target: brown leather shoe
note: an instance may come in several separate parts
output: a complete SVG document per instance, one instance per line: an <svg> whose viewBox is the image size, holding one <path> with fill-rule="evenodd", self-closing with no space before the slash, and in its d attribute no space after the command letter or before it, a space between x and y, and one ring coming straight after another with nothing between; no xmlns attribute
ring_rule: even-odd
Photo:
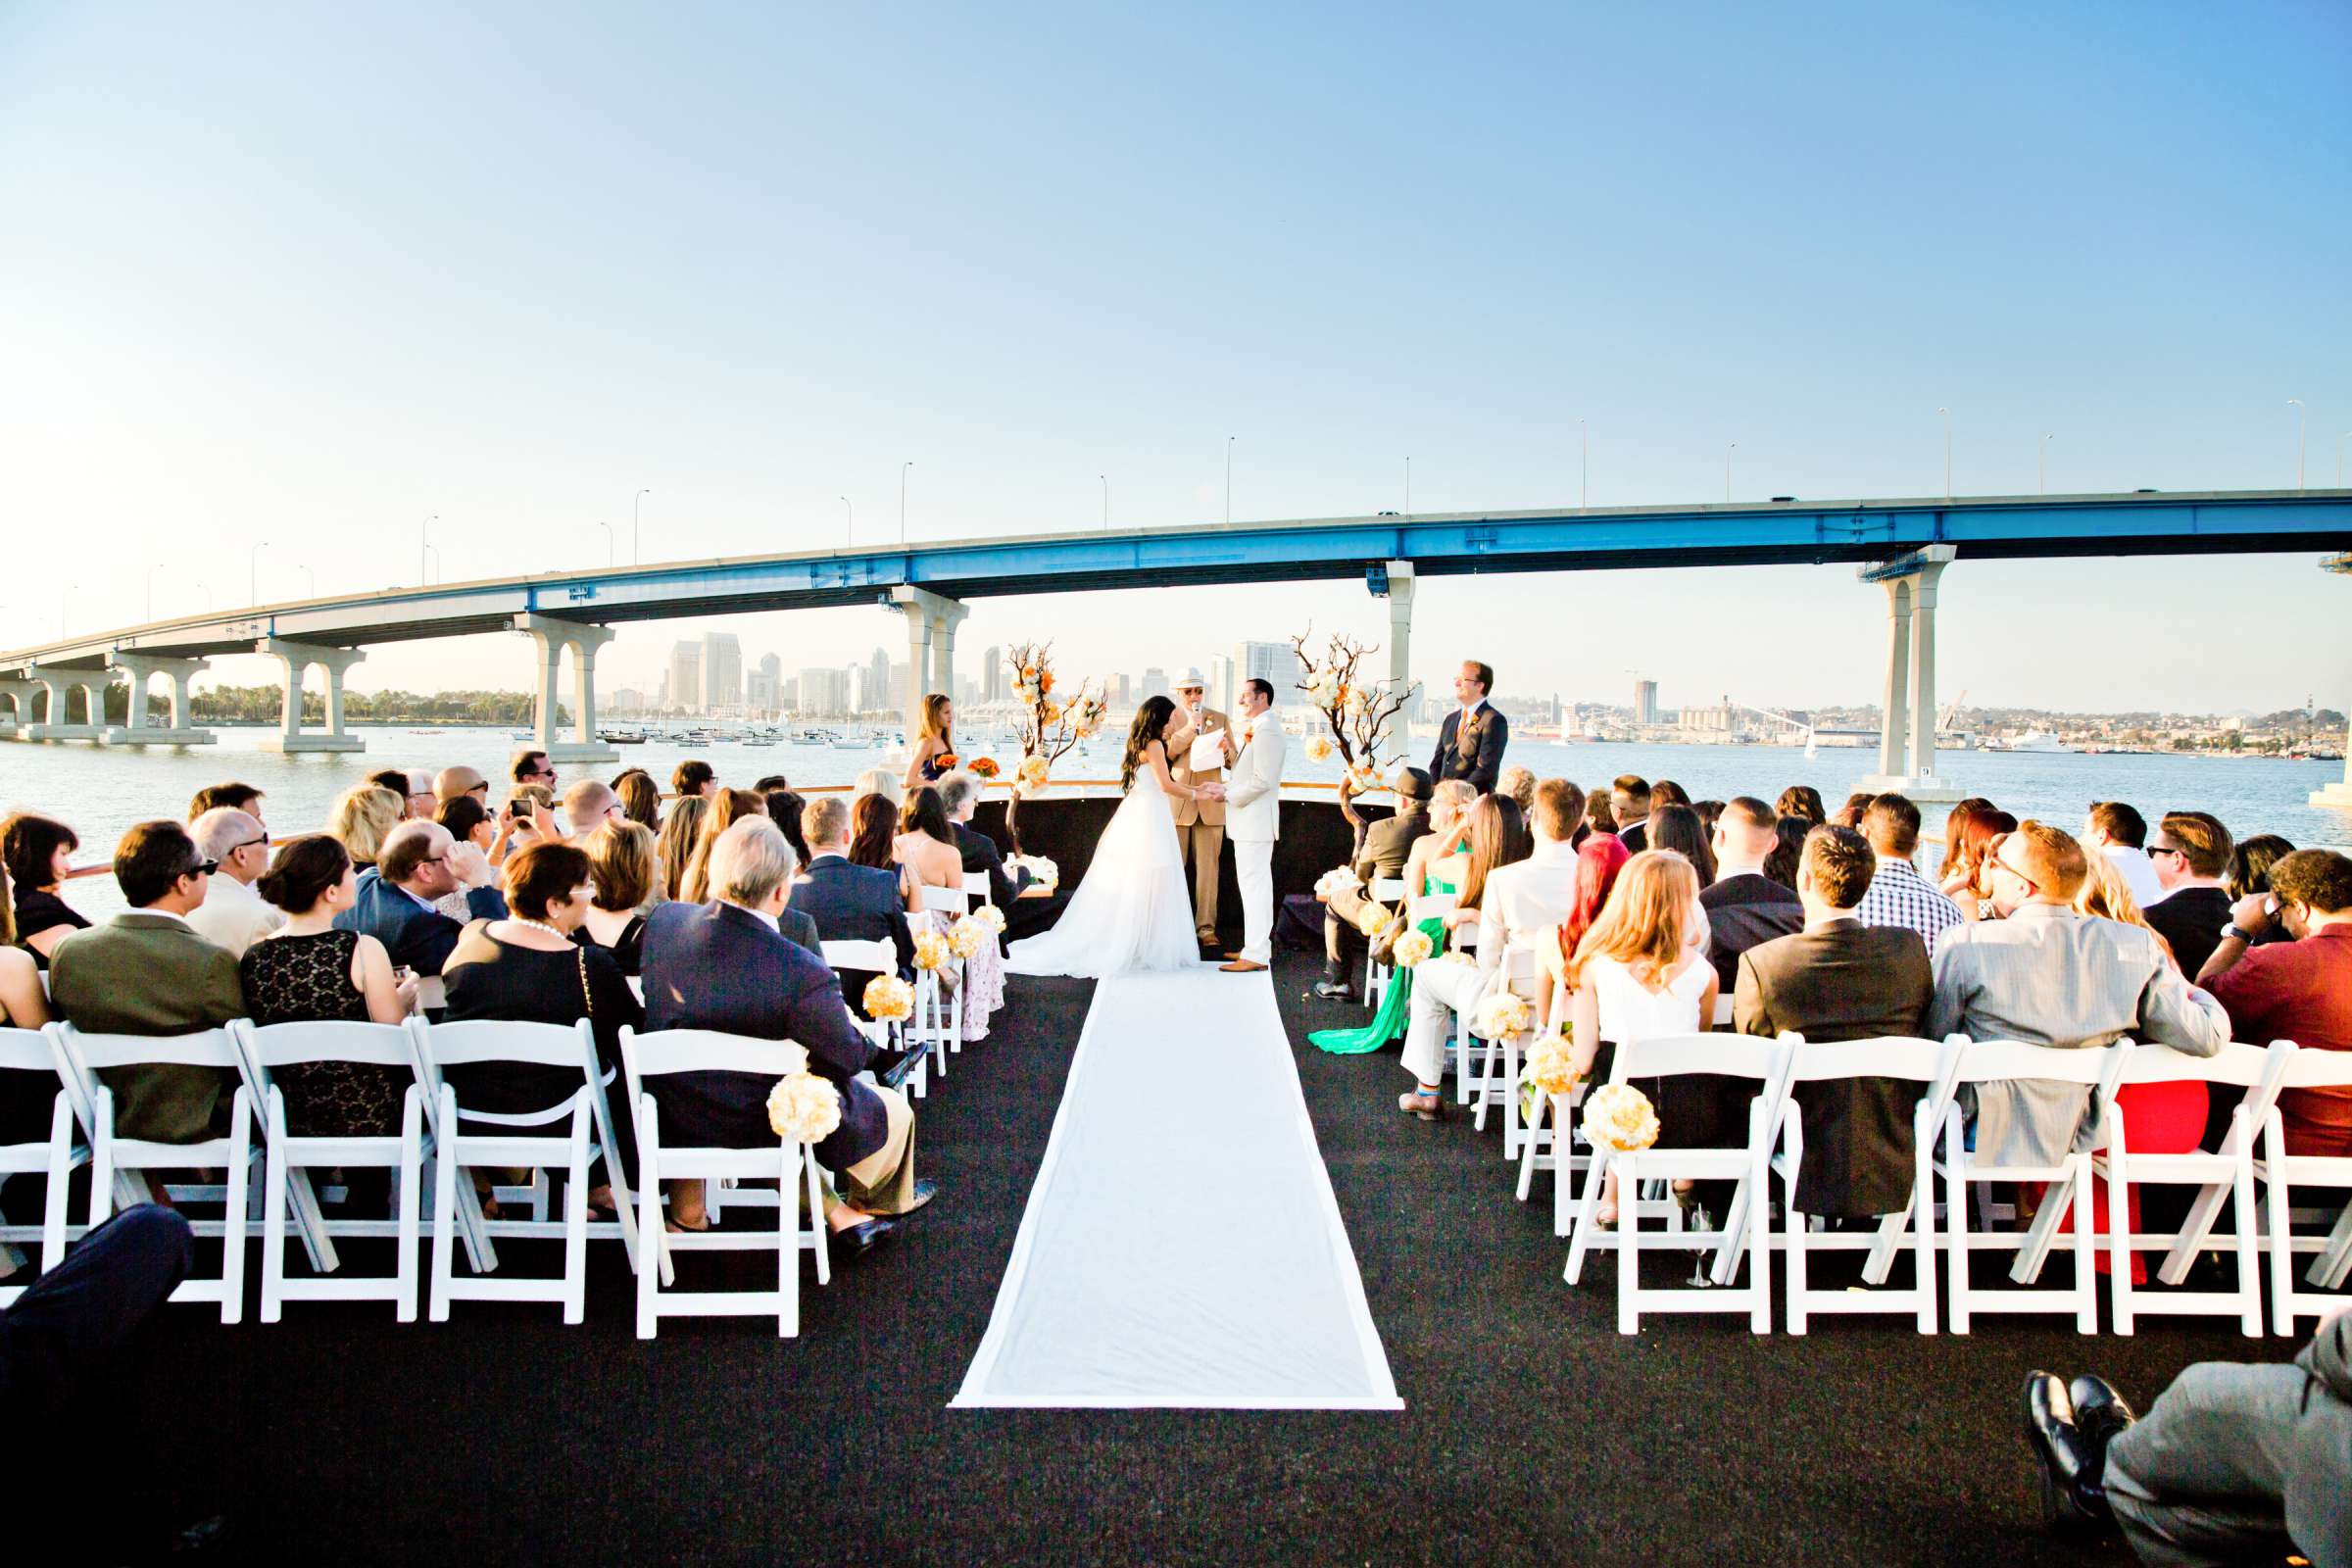
<svg viewBox="0 0 2352 1568"><path fill-rule="evenodd" d="M1222 972L1261 972L1269 968L1267 964L1238 957L1220 966Z"/></svg>

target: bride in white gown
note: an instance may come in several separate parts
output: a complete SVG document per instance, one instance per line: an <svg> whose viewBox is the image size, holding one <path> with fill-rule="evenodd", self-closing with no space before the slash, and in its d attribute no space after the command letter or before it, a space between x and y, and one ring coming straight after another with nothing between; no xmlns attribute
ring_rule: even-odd
<svg viewBox="0 0 2352 1568"><path fill-rule="evenodd" d="M1005 963L1007 973L1097 978L1125 972L1191 968L1200 962L1190 885L1173 820L1170 797L1214 798L1215 785L1194 789L1174 782L1168 769L1166 737L1176 710L1170 698L1154 695L1140 707L1128 738L1121 781L1127 793L1098 842L1085 876L1051 931L1011 944Z"/></svg>

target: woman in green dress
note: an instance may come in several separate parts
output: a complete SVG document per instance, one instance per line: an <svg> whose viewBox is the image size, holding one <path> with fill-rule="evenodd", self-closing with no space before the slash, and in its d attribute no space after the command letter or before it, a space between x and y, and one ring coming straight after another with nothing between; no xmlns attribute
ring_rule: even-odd
<svg viewBox="0 0 2352 1568"><path fill-rule="evenodd" d="M1445 780L1436 785L1430 805L1431 832L1412 844L1402 874L1405 906L1424 895L1458 894L1464 883L1469 858L1468 809L1477 797L1466 780ZM1375 1016L1366 1026L1310 1032L1309 1042L1328 1054L1350 1054L1375 1053L1402 1035L1409 1013L1411 970L1394 968ZM1417 923L1434 944L1433 954L1445 952L1448 927L1442 917L1434 916Z"/></svg>

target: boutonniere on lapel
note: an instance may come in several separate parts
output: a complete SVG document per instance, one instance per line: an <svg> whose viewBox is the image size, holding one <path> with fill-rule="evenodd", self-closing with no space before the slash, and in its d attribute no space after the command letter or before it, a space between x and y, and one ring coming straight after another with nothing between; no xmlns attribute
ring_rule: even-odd
<svg viewBox="0 0 2352 1568"><path fill-rule="evenodd" d="M1475 740L1482 727L1485 710L1481 709L1466 719L1459 728L1463 739Z"/></svg>

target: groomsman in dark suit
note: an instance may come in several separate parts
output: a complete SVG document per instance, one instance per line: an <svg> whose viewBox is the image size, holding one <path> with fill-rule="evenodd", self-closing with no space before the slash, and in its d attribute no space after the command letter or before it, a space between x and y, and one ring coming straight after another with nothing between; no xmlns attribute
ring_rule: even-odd
<svg viewBox="0 0 2352 1568"><path fill-rule="evenodd" d="M1934 998L1934 980L1925 943L1906 926L1865 927L1854 912L1877 869L1877 856L1864 836L1849 828L1820 826L1809 832L1800 861L1797 890L1806 915L1804 930L1752 947L1740 958L1735 993L1735 1027L1741 1033L1769 1037L1790 1029L1814 1044L1921 1034ZM1914 1175L1913 1108L1921 1086L1908 1080L1862 1078L1795 1085L1805 1148L1794 1202L1800 1213L1860 1219L1900 1209L1910 1193Z"/></svg>
<svg viewBox="0 0 2352 1568"><path fill-rule="evenodd" d="M897 876L882 868L857 865L848 859L851 832L848 804L837 795L811 798L803 813L803 831L811 851L806 880L792 885L788 906L813 918L821 941L890 941L894 946L902 978L912 975L913 940ZM862 992L872 973L847 970L840 972L843 989L862 1017Z"/></svg>
<svg viewBox="0 0 2352 1568"><path fill-rule="evenodd" d="M1480 661L1465 662L1452 684L1460 707L1443 721L1438 748L1428 768L1434 782L1459 778L1470 782L1481 795L1494 793L1508 735L1508 725L1503 715L1487 702L1494 678L1492 667Z"/></svg>

